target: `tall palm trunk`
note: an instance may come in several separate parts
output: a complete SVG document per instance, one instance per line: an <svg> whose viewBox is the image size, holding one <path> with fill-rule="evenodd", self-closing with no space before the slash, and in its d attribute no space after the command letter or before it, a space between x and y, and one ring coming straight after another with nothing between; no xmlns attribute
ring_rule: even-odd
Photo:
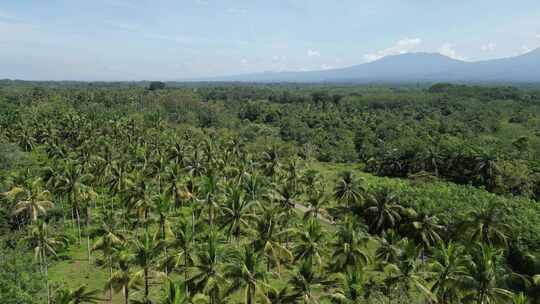
<svg viewBox="0 0 540 304"><path fill-rule="evenodd" d="M129 304L129 288L127 284L128 284L127 282L125 286L124 284L124 302L125 304Z"/></svg>
<svg viewBox="0 0 540 304"><path fill-rule="evenodd" d="M47 303L50 304L51 297L50 293L50 289L48 275L48 268L46 254L44 247L42 245L42 257L44 268L45 278L47 293Z"/></svg>
<svg viewBox="0 0 540 304"><path fill-rule="evenodd" d="M149 293L149 280L148 267L145 267L144 270L144 279L145 289L144 293L145 295L145 299L148 299Z"/></svg>
<svg viewBox="0 0 540 304"><path fill-rule="evenodd" d="M91 217L90 212L91 212L89 207L87 205L86 207L86 217L85 222L87 245L87 249L88 263L90 266L91 262L91 256L90 237L90 219Z"/></svg>
<svg viewBox="0 0 540 304"><path fill-rule="evenodd" d="M81 245L82 236L81 232L80 217L79 208L77 207L75 207L75 211L77 224L78 234L78 244Z"/></svg>
<svg viewBox="0 0 540 304"><path fill-rule="evenodd" d="M113 275L112 256L109 256L109 269L110 281L112 281ZM112 303L113 287L111 286L113 285L109 286L109 302Z"/></svg>

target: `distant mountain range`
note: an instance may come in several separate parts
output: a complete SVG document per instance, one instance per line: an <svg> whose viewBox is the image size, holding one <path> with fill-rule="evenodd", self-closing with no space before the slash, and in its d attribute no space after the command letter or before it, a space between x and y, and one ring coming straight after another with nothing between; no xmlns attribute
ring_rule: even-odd
<svg viewBox="0 0 540 304"><path fill-rule="evenodd" d="M412 53L390 56L372 62L344 68L327 70L302 72L269 72L202 79L204 81L272 82L342 82L365 83L388 82L472 82L487 83L491 82L506 83L540 83L540 48L519 56L507 58L473 62L468 62L454 59L435 53Z"/></svg>

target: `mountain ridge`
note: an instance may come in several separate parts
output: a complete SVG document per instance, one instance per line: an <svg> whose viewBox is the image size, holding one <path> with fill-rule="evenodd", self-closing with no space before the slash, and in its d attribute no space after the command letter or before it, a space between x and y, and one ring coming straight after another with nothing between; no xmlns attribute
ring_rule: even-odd
<svg viewBox="0 0 540 304"><path fill-rule="evenodd" d="M379 82L438 82L442 81L455 82L540 82L540 47L530 52L518 56L472 62L455 59L438 53L429 53L425 52L409 53L387 56L374 61L342 68L324 70L302 71L265 72L199 79L198 81L269 82L297 82L302 83L310 82L314 83L321 82L356 82L360 83Z"/></svg>

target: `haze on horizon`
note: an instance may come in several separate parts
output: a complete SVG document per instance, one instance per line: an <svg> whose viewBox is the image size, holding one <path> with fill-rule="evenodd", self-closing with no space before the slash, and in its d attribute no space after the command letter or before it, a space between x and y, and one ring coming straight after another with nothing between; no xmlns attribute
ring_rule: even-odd
<svg viewBox="0 0 540 304"><path fill-rule="evenodd" d="M0 0L0 78L36 80L177 80L268 71L295 71L320 70L350 66L375 60L385 56L411 52L437 52L456 59L474 61L513 56L529 51L540 46L540 2L536 0L523 0L518 3L498 0L460 0L437 3L424 0L401 1L395 0L368 1L338 0L332 2L317 0L279 0L273 1L251 0L185 0L181 1L165 0L57 0L53 1L27 0L16 1Z"/></svg>

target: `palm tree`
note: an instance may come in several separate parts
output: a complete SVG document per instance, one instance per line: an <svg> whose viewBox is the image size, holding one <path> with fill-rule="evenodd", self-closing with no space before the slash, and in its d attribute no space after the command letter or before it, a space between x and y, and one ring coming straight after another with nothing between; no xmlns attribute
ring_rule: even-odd
<svg viewBox="0 0 540 304"><path fill-rule="evenodd" d="M25 213L28 215L32 223L36 223L40 214L45 215L49 209L51 209L54 205L51 199L50 192L41 188L41 180L37 179L31 182L27 188L21 187L13 187L10 191L0 194L2 195L16 200L13 213L14 215L18 215Z"/></svg>
<svg viewBox="0 0 540 304"><path fill-rule="evenodd" d="M231 284L226 294L230 294L243 288L244 300L244 304L250 304L254 303L254 298L258 296L266 300L266 296L264 290L267 286L266 281L266 276L267 272L261 268L258 262L258 257L254 250L251 246L244 246L239 255L234 256L231 262L226 265L225 270L225 277L231 280Z"/></svg>
<svg viewBox="0 0 540 304"><path fill-rule="evenodd" d="M365 189L363 189L361 184L359 180L354 176L352 172L348 171L340 173L340 179L334 189L334 197L339 203L344 204L347 208L353 205L359 204L362 200Z"/></svg>
<svg viewBox="0 0 540 304"><path fill-rule="evenodd" d="M148 233L146 233L138 239L133 240L134 254L134 258L133 263L138 266L142 269L134 274L137 276L142 277L144 284L144 299L148 299L149 294L150 290L150 280L153 275L158 275L161 274L153 269L154 263L157 259L162 250L163 243L154 239L149 237Z"/></svg>
<svg viewBox="0 0 540 304"><path fill-rule="evenodd" d="M467 284L470 294L465 297L465 301L473 301L479 304L506 303L511 300L513 293L510 291L500 287L499 283L503 278L501 266L501 262L503 258L503 251L485 245L478 245L472 253L472 258L467 266L468 279Z"/></svg>
<svg viewBox="0 0 540 304"><path fill-rule="evenodd" d="M203 177L203 192L205 197L203 202L206 204L208 215L208 224L213 227L214 219L215 208L218 207L217 198L219 188L218 178L214 171L210 171L207 175Z"/></svg>
<svg viewBox="0 0 540 304"><path fill-rule="evenodd" d="M135 211L137 216L137 220L143 225L146 233L148 233L149 226L150 220L150 213L156 208L155 202L156 196L150 187L146 182L143 177L139 177L139 181L137 185L133 191L133 203L131 206ZM129 209L130 209L130 206L125 206Z"/></svg>
<svg viewBox="0 0 540 304"><path fill-rule="evenodd" d="M287 232L289 227L290 219L294 216L294 212L296 205L296 199L297 193L292 185L287 183L279 187L275 190L272 196L272 200L277 201L284 214L283 221L284 231ZM286 242L288 247L289 241L289 234L286 235Z"/></svg>
<svg viewBox="0 0 540 304"><path fill-rule="evenodd" d="M355 226L353 220L347 220L344 224L340 225L334 242L332 243L333 251L330 268L335 271L344 271L350 269L356 269L361 265L366 265L372 260L364 247L369 239L365 236L361 234Z"/></svg>
<svg viewBox="0 0 540 304"><path fill-rule="evenodd" d="M498 156L489 151L482 151L479 155L475 157L475 171L480 177L484 183L490 191L494 189L495 185L496 177L499 173L500 170L498 166Z"/></svg>
<svg viewBox="0 0 540 304"><path fill-rule="evenodd" d="M132 268L134 258L133 254L129 252L126 247L116 253L114 258L118 266L118 270L114 271L112 276L105 285L105 289L112 289L116 292L122 291L124 298L124 303L129 304L130 290L134 288L138 288L141 284L140 280L140 276L136 275L135 274Z"/></svg>
<svg viewBox="0 0 540 304"><path fill-rule="evenodd" d="M265 194L266 188L265 182L261 176L257 175L257 173L253 173L249 174L244 174L244 181L243 186L244 190L250 201L258 201L261 196Z"/></svg>
<svg viewBox="0 0 540 304"><path fill-rule="evenodd" d="M268 150L263 153L263 170L264 174L272 179L276 177L279 172L281 166L279 154L279 149L275 146Z"/></svg>
<svg viewBox="0 0 540 304"><path fill-rule="evenodd" d="M423 248L422 255L426 254L427 249L436 244L442 242L441 233L444 232L444 226L440 225L437 216L431 216L423 212L416 214L416 212L412 212L413 214L413 218L410 223L408 223L406 228L413 237L418 244L422 244Z"/></svg>
<svg viewBox="0 0 540 304"><path fill-rule="evenodd" d="M297 229L297 236L298 238L297 243L294 249L294 256L295 260L302 260L312 264L315 262L319 265L322 265L322 256L324 252L324 235L321 228L320 224L315 220L311 219L306 223L304 227L300 227L300 229Z"/></svg>
<svg viewBox="0 0 540 304"><path fill-rule="evenodd" d="M324 191L319 191L313 190L309 192L308 200L307 201L309 209L304 215L304 219L312 218L319 219L323 215L325 219L326 212L324 206L328 203L328 199L324 193Z"/></svg>
<svg viewBox="0 0 540 304"><path fill-rule="evenodd" d="M468 278L467 277L466 268L467 258L462 247L452 242L447 244L443 244L435 250L432 258L429 263L429 267L434 276L432 279L434 283L431 287L431 291L439 304L460 303L465 282Z"/></svg>
<svg viewBox="0 0 540 304"><path fill-rule="evenodd" d="M379 234L389 228L395 228L401 220L401 213L406 209L399 204L399 198L387 188L381 188L371 195L368 196L367 203L367 207L365 210L365 215L370 225L370 233Z"/></svg>
<svg viewBox="0 0 540 304"><path fill-rule="evenodd" d="M483 206L475 209L468 214L468 219L465 223L465 231L471 241L478 242L492 246L507 246L508 232L510 228L504 221L503 215L510 210L502 204L493 203L488 206Z"/></svg>
<svg viewBox="0 0 540 304"><path fill-rule="evenodd" d="M184 293L184 292L180 286L172 281L173 280L168 280L166 285L165 294L160 303L163 304L189 304L191 303L190 299L189 294Z"/></svg>
<svg viewBox="0 0 540 304"><path fill-rule="evenodd" d="M512 304L528 304L530 303L527 296L523 293L521 291L521 293L514 295L513 299Z"/></svg>
<svg viewBox="0 0 540 304"><path fill-rule="evenodd" d="M201 292L209 296L210 300L210 304L217 304L221 295L223 286L226 281L222 271L222 263L225 259L225 253L219 244L216 233L211 231L208 237L205 245L200 251L196 253L196 264L189 269L191 276L187 281L190 287L192 285L194 292Z"/></svg>
<svg viewBox="0 0 540 304"><path fill-rule="evenodd" d="M98 296L99 292L98 290L92 290L88 291L86 285L81 285L81 286L73 290L65 288L62 288L55 290L51 300L52 300L52 304L82 304L86 303L89 304L98 303L100 300Z"/></svg>
<svg viewBox="0 0 540 304"><path fill-rule="evenodd" d="M113 274L113 256L116 250L122 246L126 241L126 240L120 231L116 229L116 224L114 221L114 217L110 216L105 218L107 219L102 223L101 227L97 229L94 233L97 237L92 248L92 251L101 251L106 262L102 264L109 266L109 280L112 280ZM113 299L112 298L113 291L111 287L109 290L109 299Z"/></svg>
<svg viewBox="0 0 540 304"><path fill-rule="evenodd" d="M304 174L302 178L303 183L306 188L308 194L312 193L311 192L316 190L322 185L320 173L316 170L312 169L308 169Z"/></svg>
<svg viewBox="0 0 540 304"><path fill-rule="evenodd" d="M45 276L48 303L50 303L50 295L48 275L48 260L47 258L49 255L56 256L58 248L67 246L68 241L65 237L61 236L50 235L49 232L47 222L39 221L30 228L30 233L28 237L29 242L33 246L35 259L39 262L41 269Z"/></svg>
<svg viewBox="0 0 540 304"><path fill-rule="evenodd" d="M312 262L304 261L297 270L289 280L289 284L292 286L293 290L299 297L301 302L305 304L316 304L320 303L321 292L325 286L329 285L332 281L324 278L323 276L319 276L313 268Z"/></svg>
<svg viewBox="0 0 540 304"><path fill-rule="evenodd" d="M256 236L251 245L259 252L263 253L267 262L267 271L271 271L271 265L274 264L277 266L278 274L280 273L280 263L282 259L292 260L293 258L292 253L283 245L282 240L283 230L280 230L279 210L269 207L264 207L261 215L256 220L256 229L255 227Z"/></svg>
<svg viewBox="0 0 540 304"><path fill-rule="evenodd" d="M193 223L189 223L185 220L181 220L175 230L173 239L166 241L167 247L171 249L171 254L166 256L163 262L163 267L168 274L168 269L173 269L180 268L184 274L184 281L188 282L188 269L194 265L195 242L193 228ZM187 292L189 286L185 283L186 291Z"/></svg>
<svg viewBox="0 0 540 304"><path fill-rule="evenodd" d="M381 237L378 238L379 242L379 246L376 251L375 256L378 263L384 265L390 263L397 263L400 255L401 255L402 249L408 241L407 239L400 239L396 232L392 230L390 230L382 233Z"/></svg>
<svg viewBox="0 0 540 304"><path fill-rule="evenodd" d="M434 297L429 288L426 279L430 274L422 268L419 262L419 250L413 242L404 242L404 249L401 251L396 264L388 264L385 270L389 275L385 278L385 282L389 288L394 287L401 288L401 291L408 295L411 289L412 289L424 296L429 300L433 300ZM389 294L393 294L390 291Z"/></svg>
<svg viewBox="0 0 540 304"><path fill-rule="evenodd" d="M267 292L267 297L270 304L294 304L298 302L300 296L296 293L292 293L289 288L290 287L285 287L278 290L278 289L272 287L271 286Z"/></svg>
<svg viewBox="0 0 540 304"><path fill-rule="evenodd" d="M184 202L181 197L180 184L182 173L182 169L179 164L175 164L170 167L166 167L166 173L164 177L165 188L164 191L168 196L173 198L174 202L174 207L177 208L181 207L182 203Z"/></svg>
<svg viewBox="0 0 540 304"><path fill-rule="evenodd" d="M169 213L171 206L168 195L162 194L155 196L155 203L154 210L157 215L158 219L158 229L156 232L155 238L159 239L163 241L174 236L171 227L171 223L169 219Z"/></svg>
<svg viewBox="0 0 540 304"><path fill-rule="evenodd" d="M77 164L73 161L69 161L57 181L56 187L63 196L67 197L69 203L72 209L72 220L77 222L78 236L79 245L81 241L80 212L83 201L91 197L95 196L95 193L88 184L91 180L93 178L91 174L85 173L82 166Z"/></svg>
<svg viewBox="0 0 540 304"><path fill-rule="evenodd" d="M338 273L337 278L337 286L330 292L328 296L332 301L336 303L351 304L356 304L365 303L365 294L366 292L365 287L367 283L365 274L360 270L349 269L351 270L344 273Z"/></svg>
<svg viewBox="0 0 540 304"><path fill-rule="evenodd" d="M240 188L234 187L230 192L226 199L225 204L221 208L222 213L221 220L222 224L221 228L227 230L227 235L234 238L238 242L243 231L250 228L251 224L250 222L255 216L252 212L252 208L256 202L254 201L247 201L244 196Z"/></svg>

